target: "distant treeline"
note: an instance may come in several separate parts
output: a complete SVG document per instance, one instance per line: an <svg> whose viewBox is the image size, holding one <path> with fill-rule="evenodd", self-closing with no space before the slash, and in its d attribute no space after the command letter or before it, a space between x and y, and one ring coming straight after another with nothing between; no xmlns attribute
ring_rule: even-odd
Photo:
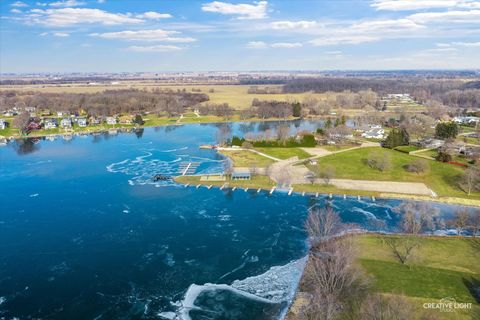
<svg viewBox="0 0 480 320"><path fill-rule="evenodd" d="M419 79L415 78L399 79L345 78L317 78L313 79L298 79L287 82L283 87L283 93L294 93L313 92L317 93L336 92L356 92L368 90L372 90L381 96L390 93L409 93L418 101L423 103L429 100L435 100L444 104L447 106L457 108L478 108L480 104L480 81L474 81L466 82L462 80L438 79Z"/></svg>
<svg viewBox="0 0 480 320"><path fill-rule="evenodd" d="M0 111L4 111L15 107L22 110L28 107L34 107L38 110L47 109L53 111L69 112L74 113L82 109L93 115L112 115L122 113L137 113L135 112L165 113L170 116L176 115L182 113L187 109L209 99L208 95L201 93L194 93L183 91L164 90L156 89L152 91L148 91L133 89L127 89L123 90L107 90L103 92L93 93L46 93L14 91L4 91L0 92Z"/></svg>

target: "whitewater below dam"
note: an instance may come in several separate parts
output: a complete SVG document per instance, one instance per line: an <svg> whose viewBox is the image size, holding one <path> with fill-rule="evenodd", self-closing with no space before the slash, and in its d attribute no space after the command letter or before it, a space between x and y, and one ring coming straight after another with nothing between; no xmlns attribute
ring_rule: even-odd
<svg viewBox="0 0 480 320"><path fill-rule="evenodd" d="M303 226L309 207L330 205L339 212L343 221L355 223L364 228L374 230L378 228L393 229L399 219L392 209L400 204L400 200L346 198L305 195L237 190L227 190L185 187L170 181L152 181L154 174L177 175L182 163L197 162L196 173L222 172L225 159L213 150L199 150L201 144L215 143L220 135L242 135L248 132L274 130L279 123L261 123L251 123L188 125L148 128L136 132L77 136L72 139L30 140L10 143L0 150L0 318L71 319L248 319L271 320L281 318L292 299L306 260L307 244ZM319 122L290 122L292 130L315 129ZM444 216L454 213L454 207L436 204Z"/></svg>

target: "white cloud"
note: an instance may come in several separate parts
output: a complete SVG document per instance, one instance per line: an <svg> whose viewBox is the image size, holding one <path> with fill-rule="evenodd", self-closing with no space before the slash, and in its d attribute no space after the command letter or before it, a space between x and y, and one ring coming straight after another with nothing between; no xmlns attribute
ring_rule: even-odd
<svg viewBox="0 0 480 320"><path fill-rule="evenodd" d="M308 42L315 46L329 46L347 44L357 44L377 41L381 39L375 36L355 35L351 36L328 36L314 39Z"/></svg>
<svg viewBox="0 0 480 320"><path fill-rule="evenodd" d="M16 14L22 13L22 11L18 9L14 9L16 8L12 9L11 8L10 12Z"/></svg>
<svg viewBox="0 0 480 320"><path fill-rule="evenodd" d="M61 1L58 1L50 3L49 2L49 6L54 7L71 7L82 6L86 4L87 3L79 1L73 0L65 0Z"/></svg>
<svg viewBox="0 0 480 320"><path fill-rule="evenodd" d="M280 43L275 43L271 44L271 47L274 48L296 48L304 46L300 43L296 42L297 43L282 42Z"/></svg>
<svg viewBox="0 0 480 320"><path fill-rule="evenodd" d="M352 32L357 33L363 32L366 33L375 32L379 32L383 34L388 33L397 32L412 31L420 29L425 28L423 25L418 24L411 20L407 19L397 19L395 20L375 20L362 22L354 24L351 27Z"/></svg>
<svg viewBox="0 0 480 320"><path fill-rule="evenodd" d="M13 3L10 5L13 7L28 7L28 4L25 3L20 1L17 1Z"/></svg>
<svg viewBox="0 0 480 320"><path fill-rule="evenodd" d="M471 47L473 48L480 47L480 42L454 42L450 43L436 43L437 47L446 48L454 46L465 47Z"/></svg>
<svg viewBox="0 0 480 320"><path fill-rule="evenodd" d="M480 10L469 10L465 11L455 11L437 12L433 12L419 13L413 14L407 17L409 19L419 23L440 23L444 24L453 23L480 23Z"/></svg>
<svg viewBox="0 0 480 320"><path fill-rule="evenodd" d="M69 37L70 35L70 34L62 32L57 32L53 33L53 36L58 37Z"/></svg>
<svg viewBox="0 0 480 320"><path fill-rule="evenodd" d="M238 16L238 19L259 19L267 17L267 8L268 2L264 1L254 2L254 4L234 4L225 2L215 1L208 3L202 5L202 10L206 12L213 12L222 14L227 15L231 15Z"/></svg>
<svg viewBox="0 0 480 320"><path fill-rule="evenodd" d="M423 10L426 9L441 9L466 8L471 9L476 8L480 8L480 1L474 0L373 0L370 5L378 10L399 11Z"/></svg>
<svg viewBox="0 0 480 320"><path fill-rule="evenodd" d="M279 30L292 29L296 30L301 29L308 29L316 26L317 23L314 21L305 21L301 20L303 21L276 21L271 23L271 27L274 29Z"/></svg>
<svg viewBox="0 0 480 320"><path fill-rule="evenodd" d="M117 32L99 33L94 33L89 35L109 39L118 39L134 41L161 42L177 42L182 43L193 42L197 40L190 37L183 37L173 36L181 33L177 31L172 31L160 29L154 29L152 30L134 30L136 31L129 30Z"/></svg>
<svg viewBox="0 0 480 320"><path fill-rule="evenodd" d="M172 15L165 13L160 13L151 11L140 14L135 17L139 18L152 19L154 20L159 19L172 18Z"/></svg>
<svg viewBox="0 0 480 320"><path fill-rule="evenodd" d="M270 47L273 48L296 48L301 47L304 45L302 43L294 42L281 42L269 44L262 41L252 41L247 43L246 47L250 49L262 49Z"/></svg>
<svg viewBox="0 0 480 320"><path fill-rule="evenodd" d="M34 24L38 24L52 26L69 26L81 24L119 25L122 24L139 24L145 21L141 20L143 19L135 18L128 14L112 13L98 9L86 8L61 8L57 9L33 9L29 11L29 14L24 15L24 19L27 23Z"/></svg>
<svg viewBox="0 0 480 320"><path fill-rule="evenodd" d="M102 4L106 2L106 0L97 0L97 4L98 3Z"/></svg>
<svg viewBox="0 0 480 320"><path fill-rule="evenodd" d="M176 51L181 50L184 48L172 45L155 45L153 46L131 46L127 48L127 50L135 52L161 52Z"/></svg>
<svg viewBox="0 0 480 320"><path fill-rule="evenodd" d="M267 44L265 42L261 41L251 41L247 43L246 47L252 49L258 49L267 48Z"/></svg>
<svg viewBox="0 0 480 320"><path fill-rule="evenodd" d="M41 33L39 35L43 37L44 36L46 36L50 33L46 32Z"/></svg>

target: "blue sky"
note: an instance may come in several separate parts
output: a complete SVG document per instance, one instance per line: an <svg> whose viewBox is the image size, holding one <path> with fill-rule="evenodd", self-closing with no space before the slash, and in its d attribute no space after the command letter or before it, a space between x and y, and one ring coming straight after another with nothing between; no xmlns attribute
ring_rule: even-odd
<svg viewBox="0 0 480 320"><path fill-rule="evenodd" d="M214 71L285 70L446 69L480 68L480 0L391 0L273 1L115 0L88 0L16 1L2 0L0 4L0 69L1 73L48 72Z"/></svg>

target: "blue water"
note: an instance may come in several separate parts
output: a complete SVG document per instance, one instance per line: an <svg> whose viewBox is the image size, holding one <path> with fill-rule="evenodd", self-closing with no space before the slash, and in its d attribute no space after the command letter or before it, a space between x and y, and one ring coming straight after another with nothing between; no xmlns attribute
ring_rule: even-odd
<svg viewBox="0 0 480 320"><path fill-rule="evenodd" d="M171 182L152 182L151 177L156 173L175 174L183 161L201 162L197 172L220 172L224 159L213 150L199 150L199 144L216 142L220 133L230 135L270 129L274 130L278 123L243 123L245 124L191 125L151 128L135 133L102 134L94 136L78 136L70 140L14 142L0 149L0 318L43 319L156 319L180 317L195 319L275 319L285 310L301 271L303 257L307 251L303 224L309 207L330 205L340 212L343 220L371 229L394 227L397 217L390 210L401 202L397 200L364 200L293 195L252 191L186 188ZM314 129L320 124L313 122L296 122L291 124L292 130ZM451 207L440 206L445 215L454 211Z"/></svg>

